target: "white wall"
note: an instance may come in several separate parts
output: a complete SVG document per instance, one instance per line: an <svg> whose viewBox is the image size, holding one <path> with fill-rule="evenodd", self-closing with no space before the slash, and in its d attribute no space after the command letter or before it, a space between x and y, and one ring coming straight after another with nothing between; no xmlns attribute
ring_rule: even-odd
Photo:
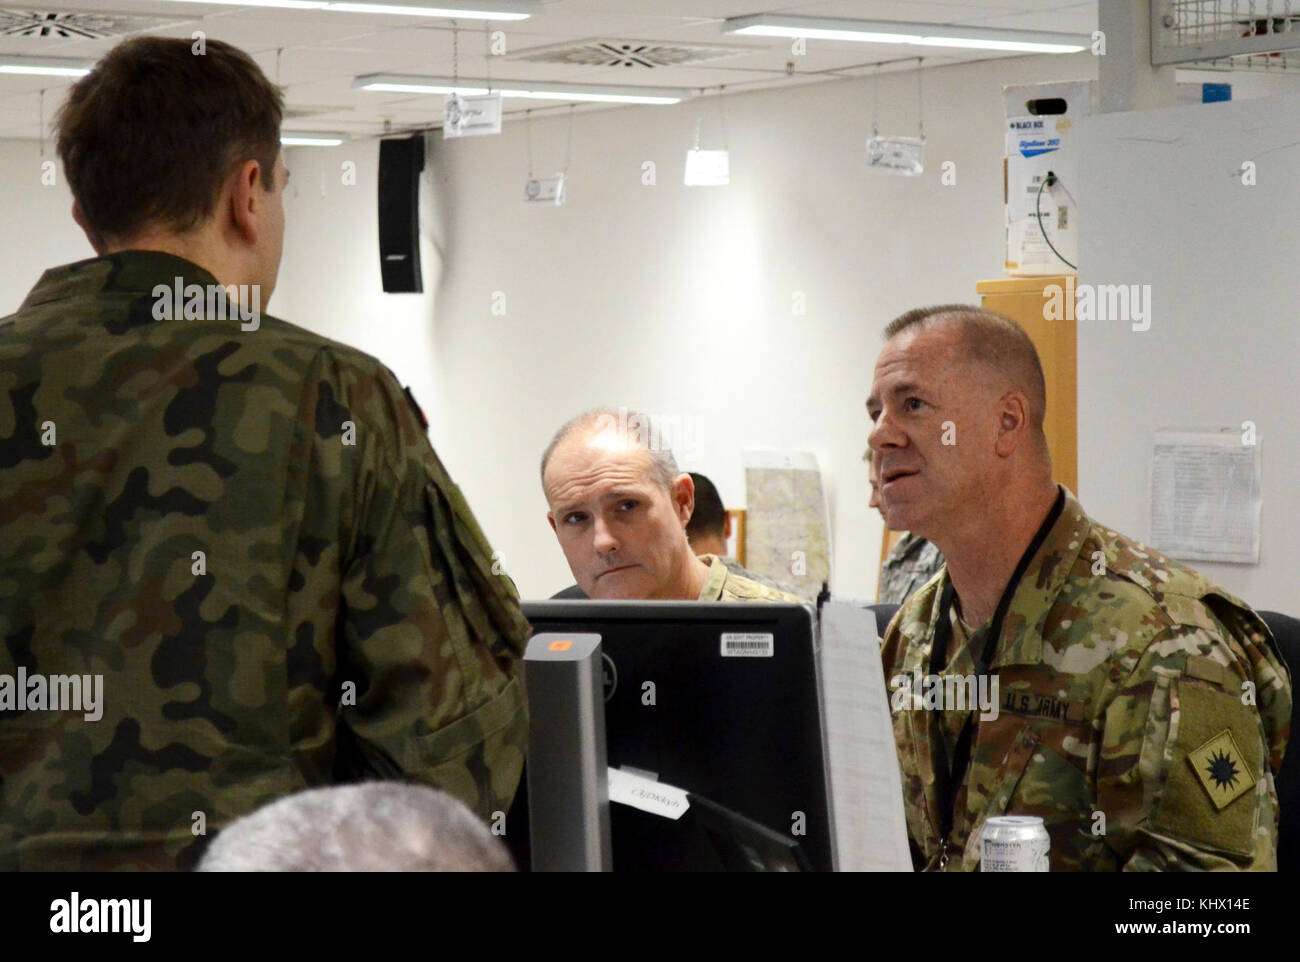
<svg viewBox="0 0 1300 962"><path fill-rule="evenodd" d="M277 316L362 349L381 359L410 387L431 419L434 399L433 318L440 275L449 262L442 254L442 214L437 202L446 193L433 166L426 165L420 193L424 294L383 294L379 265L377 205L378 141L371 140L330 148L299 148L285 151L290 177L286 201L286 236L279 283L271 308Z"/></svg>
<svg viewBox="0 0 1300 962"><path fill-rule="evenodd" d="M64 180L62 168L51 143L46 144L44 161L53 161L54 184L43 184L40 145L37 141L0 139L0 229L3 239L3 255L0 259L0 318L14 312L46 268L95 256L86 238L71 217L72 198Z"/></svg>
<svg viewBox="0 0 1300 962"><path fill-rule="evenodd" d="M1296 614L1300 543L1297 483L1300 479L1300 405L1295 398L1300 372L1300 329L1295 321L1297 254L1300 249L1300 182L1295 175L1300 129L1300 97L1291 96L1090 117L1079 124L1081 236L1080 283L1151 285L1151 330L1134 331L1128 322L1079 322L1078 382L1080 487L1091 514L1135 537L1149 538L1149 478L1152 432L1163 427L1239 427L1254 420L1263 447L1263 523L1259 566L1192 562L1193 566L1255 606ZM1256 185L1242 184L1242 163L1256 163Z"/></svg>
<svg viewBox="0 0 1300 962"><path fill-rule="evenodd" d="M997 61L926 71L927 173L917 181L870 174L863 167L863 142L870 125L872 81L861 79L727 97L724 107L734 181L728 188L684 188L681 169L700 104L615 110L575 115L569 199L562 208L521 202L527 151L522 123L510 123L501 136L433 142L428 178L438 213L424 224L427 254L441 270L441 284L427 283L423 323L409 298L379 292L374 242L373 143L322 153L296 150L290 161L300 192L292 201L285 274L296 321L374 347L426 402L437 447L526 596L546 595L572 581L546 520L536 461L555 428L573 413L598 404L625 405L700 423L705 443L679 461L714 478L729 505L744 503L742 448L794 448L815 451L825 473L833 521L835 589L843 594L873 597L882 523L866 506L864 403L883 325L899 312L922 303L973 299L976 281L1002 273L1002 83L1095 77L1095 61L1086 56ZM882 132L915 131L915 74L881 78ZM566 118L534 119L533 142L538 173L554 171L564 157ZM297 174L327 163L332 174L343 156L357 158L363 175L357 187L318 194L319 173ZM716 99L703 103L705 147L720 138ZM938 176L944 159L957 163L957 184L943 187ZM657 186L641 185L643 162L656 163ZM792 314L794 292L806 295L807 316ZM492 296L504 292L506 315L492 315Z"/></svg>
<svg viewBox="0 0 1300 962"><path fill-rule="evenodd" d="M1264 97L1300 93L1300 77L1293 73L1272 73L1257 71L1222 71L1199 69L1177 68L1176 77L1179 84L1226 83L1231 86L1231 95L1233 102Z"/></svg>

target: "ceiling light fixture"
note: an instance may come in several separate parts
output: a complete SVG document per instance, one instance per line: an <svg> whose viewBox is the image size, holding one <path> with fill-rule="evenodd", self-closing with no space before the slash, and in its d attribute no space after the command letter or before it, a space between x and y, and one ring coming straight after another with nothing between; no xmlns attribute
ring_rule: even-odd
<svg viewBox="0 0 1300 962"><path fill-rule="evenodd" d="M0 55L0 74L10 74L77 78L87 75L93 66L93 61L59 58Z"/></svg>
<svg viewBox="0 0 1300 962"><path fill-rule="evenodd" d="M282 131L280 141L283 146L334 146L341 145L347 138L345 134L334 132L304 131Z"/></svg>
<svg viewBox="0 0 1300 962"><path fill-rule="evenodd" d="M504 97L545 100L637 104L673 104L690 98L691 93L688 89L620 85L570 84L516 80L498 80L494 78L490 85L491 92L500 92ZM354 78L352 89L432 95L457 93L467 97L489 93L489 83L486 79L441 77L395 74L373 74Z"/></svg>
<svg viewBox="0 0 1300 962"><path fill-rule="evenodd" d="M1087 49L1091 42L1091 36L1078 34L919 23L759 14L726 19L721 27L724 33L746 35L820 39L1033 53L1070 53Z"/></svg>
<svg viewBox="0 0 1300 962"><path fill-rule="evenodd" d="M168 0L174 2L247 7L256 6L303 10L318 10L348 13L415 16L452 19L507 21L523 20L542 12L543 6L539 0L493 0L489 3L458 4L451 7L426 6L419 3L390 2L384 3L349 2L331 2L327 0Z"/></svg>

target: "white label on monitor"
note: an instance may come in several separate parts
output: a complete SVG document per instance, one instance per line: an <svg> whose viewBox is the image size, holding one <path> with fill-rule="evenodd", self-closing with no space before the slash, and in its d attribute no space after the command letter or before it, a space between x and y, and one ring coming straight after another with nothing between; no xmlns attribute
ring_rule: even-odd
<svg viewBox="0 0 1300 962"><path fill-rule="evenodd" d="M721 633L721 656L726 657L774 657L774 635L770 633Z"/></svg>
<svg viewBox="0 0 1300 962"><path fill-rule="evenodd" d="M610 767L608 771L608 793L610 801L620 803L674 820L678 819L690 808L687 794L684 789L662 783L635 772Z"/></svg>

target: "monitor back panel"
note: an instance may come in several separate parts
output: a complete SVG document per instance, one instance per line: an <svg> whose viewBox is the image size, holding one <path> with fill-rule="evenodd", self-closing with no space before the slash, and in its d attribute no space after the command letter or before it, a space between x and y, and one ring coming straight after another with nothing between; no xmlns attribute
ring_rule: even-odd
<svg viewBox="0 0 1300 962"><path fill-rule="evenodd" d="M653 772L660 781L693 792L798 842L812 868L830 870L832 843L812 611L800 605L565 601L527 602L523 609L536 631L593 631L602 634L609 766ZM611 810L615 869L718 868L700 849L700 834L656 816L614 805ZM732 638L730 654L723 654L723 634L761 636L756 644ZM754 654L766 650L761 637L771 636L770 654Z"/></svg>

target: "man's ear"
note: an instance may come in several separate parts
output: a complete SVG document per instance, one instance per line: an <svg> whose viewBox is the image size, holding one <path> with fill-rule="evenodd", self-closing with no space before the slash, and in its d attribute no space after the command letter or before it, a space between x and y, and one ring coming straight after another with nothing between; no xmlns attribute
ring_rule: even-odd
<svg viewBox="0 0 1300 962"><path fill-rule="evenodd" d="M257 244L260 234L261 213L268 194L264 187L266 172L262 171L260 164L253 159L238 165L228 181L222 195L227 201L233 227L250 246Z"/></svg>
<svg viewBox="0 0 1300 962"><path fill-rule="evenodd" d="M999 456L1006 457L1014 453L1023 442L1027 434L1028 422L1028 403L1025 396L1017 392L1006 394L1000 401L998 432L995 450Z"/></svg>
<svg viewBox="0 0 1300 962"><path fill-rule="evenodd" d="M72 215L75 222L83 231L96 255L100 256L104 255L104 247L97 234L89 225L83 211L80 206L79 201L73 200Z"/></svg>
<svg viewBox="0 0 1300 962"><path fill-rule="evenodd" d="M556 523L553 516L552 512L548 510L546 517L549 524L552 529L558 536L558 532L556 527Z"/></svg>
<svg viewBox="0 0 1300 962"><path fill-rule="evenodd" d="M723 535L724 541L729 540L732 534L732 516L724 510L724 516Z"/></svg>
<svg viewBox="0 0 1300 962"><path fill-rule="evenodd" d="M694 510L694 482L688 473L679 474L674 480L672 488L672 495L680 520L684 528L689 522Z"/></svg>

